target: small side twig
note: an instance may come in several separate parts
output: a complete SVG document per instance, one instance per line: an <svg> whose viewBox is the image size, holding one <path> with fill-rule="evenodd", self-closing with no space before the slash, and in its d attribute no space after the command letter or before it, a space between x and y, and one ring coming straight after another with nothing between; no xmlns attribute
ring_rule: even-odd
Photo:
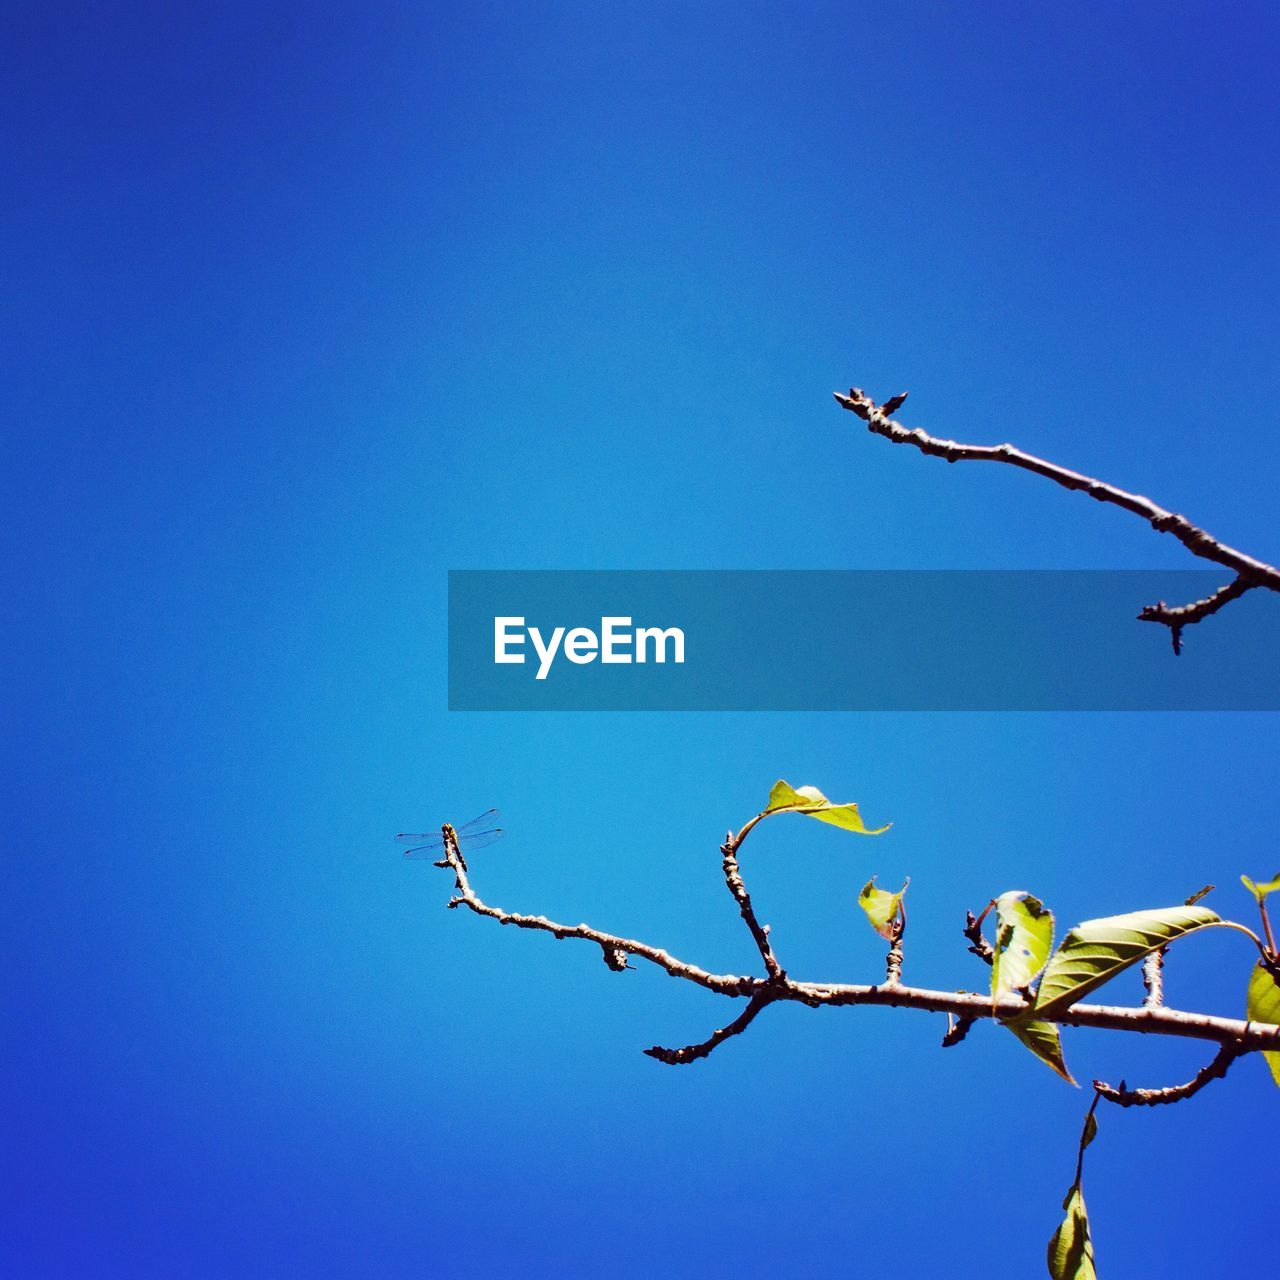
<svg viewBox="0 0 1280 1280"><path fill-rule="evenodd" d="M1157 622L1169 627L1174 654L1180 654L1182 646L1182 631L1185 626L1198 622L1215 613L1231 601L1238 598L1258 584L1239 574L1233 581L1218 589L1209 596L1182 606L1170 607L1163 601L1144 607L1137 616L1140 621Z"/></svg>
<svg viewBox="0 0 1280 1280"><path fill-rule="evenodd" d="M986 914L986 909L981 916L976 916L970 911L966 911L966 923L963 930L964 935L970 942L969 951L988 965L992 965L994 960L994 949L982 933L982 921Z"/></svg>
<svg viewBox="0 0 1280 1280"><path fill-rule="evenodd" d="M730 832L721 848L723 856L722 866L727 886L738 904L741 915L755 943L771 979L783 976L783 970L775 955L769 936L769 928L759 923L741 873L737 857L737 852L750 828L746 828L736 837Z"/></svg>
<svg viewBox="0 0 1280 1280"><path fill-rule="evenodd" d="M1230 1067L1243 1052L1237 1043L1227 1042L1222 1044L1216 1056L1192 1078L1181 1084L1160 1088L1129 1089L1123 1080L1117 1088L1095 1079L1094 1087L1098 1095L1117 1105L1124 1107L1172 1104L1192 1096L1214 1080L1225 1077Z"/></svg>
<svg viewBox="0 0 1280 1280"><path fill-rule="evenodd" d="M1276 965L1280 957L1275 936L1266 903L1265 896L1259 898L1258 903L1261 923L1265 939L1265 947L1266 955L1263 960L1267 965L1269 970L1280 980L1280 973L1276 973Z"/></svg>
<svg viewBox="0 0 1280 1280"><path fill-rule="evenodd" d="M903 959L903 952L900 938L896 938L892 943L886 957L886 973L885 984L891 986L901 985L901 974Z"/></svg>
<svg viewBox="0 0 1280 1280"><path fill-rule="evenodd" d="M668 1065L683 1065L705 1058L724 1041L742 1033L762 1010L773 1001L773 997L763 992L752 997L740 1015L723 1028L717 1030L703 1042L675 1049L655 1046L643 1050L644 1054Z"/></svg>
<svg viewBox="0 0 1280 1280"><path fill-rule="evenodd" d="M948 1029L941 1042L941 1047L946 1048L952 1047L960 1043L965 1039L977 1019L970 1017L961 1017L957 1018L949 1016L948 1021Z"/></svg>
<svg viewBox="0 0 1280 1280"><path fill-rule="evenodd" d="M898 908L898 914L893 922L889 949L886 956L886 969L885 986L900 986L904 956L903 941L906 925L905 904L900 902Z"/></svg>
<svg viewBox="0 0 1280 1280"><path fill-rule="evenodd" d="M1149 1008L1160 1007L1163 1003L1163 970L1167 951L1167 947L1161 947L1146 956L1142 962L1142 977L1145 989L1144 1007Z"/></svg>

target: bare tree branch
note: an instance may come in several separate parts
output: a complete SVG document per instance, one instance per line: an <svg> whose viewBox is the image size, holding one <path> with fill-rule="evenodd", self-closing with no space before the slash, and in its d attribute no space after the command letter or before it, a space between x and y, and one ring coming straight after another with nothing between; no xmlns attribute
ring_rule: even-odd
<svg viewBox="0 0 1280 1280"><path fill-rule="evenodd" d="M1280 569L1225 544L1179 514L1164 509L1147 498L1039 458L1007 443L993 446L973 445L927 435L922 429L908 429L890 419L907 397L904 392L879 405L856 386L847 393L833 393L838 403L864 420L871 431L893 442L909 444L926 454L950 461L987 461L1003 463L1040 475L1069 490L1080 491L1143 518L1158 532L1171 534L1194 555L1235 571L1237 578L1207 598L1183 606L1169 607L1163 602L1145 607L1139 615L1140 620L1162 623L1170 628L1175 654L1181 651L1181 629L1211 615L1231 600L1258 586L1280 592Z"/></svg>
<svg viewBox="0 0 1280 1280"><path fill-rule="evenodd" d="M1190 1080L1181 1084L1158 1089L1128 1089L1123 1080L1117 1088L1095 1079L1094 1087L1098 1095L1119 1106L1154 1106L1174 1103L1191 1097L1213 1080L1223 1078L1230 1067L1243 1052L1237 1043L1224 1042L1215 1057Z"/></svg>
<svg viewBox="0 0 1280 1280"><path fill-rule="evenodd" d="M1166 1008L1153 1009L1076 1003L1048 1020L1061 1025L1164 1035L1221 1042L1238 1039L1247 1051L1280 1049L1280 1026L1264 1026L1258 1023ZM867 1005L897 1007L1004 1021L1032 1012L1032 1005L1019 995L1007 995L995 1000L988 994L933 990L906 986L802 983L789 979L782 998L797 999L811 1005Z"/></svg>

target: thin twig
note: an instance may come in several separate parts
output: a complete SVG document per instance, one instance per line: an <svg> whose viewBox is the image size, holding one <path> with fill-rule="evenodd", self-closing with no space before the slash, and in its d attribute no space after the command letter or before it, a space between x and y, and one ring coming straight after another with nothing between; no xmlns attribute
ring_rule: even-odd
<svg viewBox="0 0 1280 1280"><path fill-rule="evenodd" d="M1181 1084L1160 1088L1129 1089L1123 1080L1117 1088L1095 1079L1094 1087L1098 1095L1121 1107L1165 1105L1177 1102L1192 1096L1213 1080L1223 1078L1230 1067L1243 1053L1238 1044L1224 1041L1215 1057L1191 1079Z"/></svg>
<svg viewBox="0 0 1280 1280"><path fill-rule="evenodd" d="M761 980L752 976L716 975L680 960L664 950L639 941L605 933L585 924L564 925L543 917L505 911L485 904L474 892L456 846L448 844L441 865L453 869L457 894L446 905L452 909L463 906L480 915L497 920L500 924L549 933L558 939L576 938L591 942L607 951L629 955L649 961L673 977L687 980L723 996L750 997L761 987Z"/></svg>
<svg viewBox="0 0 1280 1280"><path fill-rule="evenodd" d="M774 1001L771 995L761 992L751 998L742 1013L732 1022L723 1028L717 1030L703 1042L677 1049L673 1049L656 1046L643 1050L644 1053L668 1065L683 1065L706 1057L722 1042L739 1034L746 1029L762 1009Z"/></svg>
<svg viewBox="0 0 1280 1280"><path fill-rule="evenodd" d="M762 926L756 916L739 867L737 852L750 829L746 828L737 839L730 832L721 848L723 856L723 871L728 888L739 905L740 913L754 940L770 977L775 978L782 976L783 971L773 951L767 926Z"/></svg>
<svg viewBox="0 0 1280 1280"><path fill-rule="evenodd" d="M1114 505L1147 521L1158 532L1171 534L1194 555L1235 571L1237 578L1207 598L1173 609L1163 603L1147 606L1139 615L1140 620L1164 623L1172 632L1175 652L1181 651L1181 629L1208 616L1255 586L1280 592L1280 569L1225 544L1179 514L1164 509L1147 498L1042 459L1006 443L993 446L972 445L928 435L923 430L906 428L889 417L907 397L905 392L880 405L856 386L847 393L833 393L838 403L864 420L871 431L893 442L909 444L926 454L950 461L987 461L1003 463L1040 475L1069 490L1084 492L1098 501Z"/></svg>
<svg viewBox="0 0 1280 1280"><path fill-rule="evenodd" d="M1258 583L1249 581L1241 574L1232 581L1204 598L1182 606L1170 607L1163 601L1144 607L1138 615L1138 620L1160 623L1169 627L1174 654L1180 654L1182 645L1181 635L1184 627L1197 622L1215 613L1231 601L1241 596Z"/></svg>
<svg viewBox="0 0 1280 1280"><path fill-rule="evenodd" d="M1264 895L1258 898L1260 917L1266 942L1264 960L1268 962L1268 967L1274 971L1275 963L1278 956L1277 945Z"/></svg>

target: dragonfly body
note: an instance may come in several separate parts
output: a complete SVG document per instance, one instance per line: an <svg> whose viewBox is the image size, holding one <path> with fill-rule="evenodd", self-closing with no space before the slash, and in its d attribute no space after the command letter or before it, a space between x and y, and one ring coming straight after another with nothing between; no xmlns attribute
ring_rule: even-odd
<svg viewBox="0 0 1280 1280"><path fill-rule="evenodd" d="M404 852L405 858L420 859L441 855L440 861L448 863L450 850L457 858L463 869L467 870L462 848L470 852L484 847L501 838L506 832L496 825L497 809L490 809L458 827L444 822L438 836L430 833L399 833L395 839L410 845Z"/></svg>

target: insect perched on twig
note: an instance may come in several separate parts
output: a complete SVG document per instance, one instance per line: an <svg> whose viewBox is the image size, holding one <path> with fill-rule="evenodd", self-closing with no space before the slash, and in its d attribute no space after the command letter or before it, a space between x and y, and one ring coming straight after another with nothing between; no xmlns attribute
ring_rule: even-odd
<svg viewBox="0 0 1280 1280"><path fill-rule="evenodd" d="M485 847L505 836L505 830L495 825L498 815L497 808L492 808L457 828L447 823L443 824L439 835L427 833L399 833L396 837L397 841L408 843L412 846L404 850L404 857L412 859L425 859L445 851L447 860L447 846L452 846L464 871L468 868L462 853L463 845L469 853Z"/></svg>

